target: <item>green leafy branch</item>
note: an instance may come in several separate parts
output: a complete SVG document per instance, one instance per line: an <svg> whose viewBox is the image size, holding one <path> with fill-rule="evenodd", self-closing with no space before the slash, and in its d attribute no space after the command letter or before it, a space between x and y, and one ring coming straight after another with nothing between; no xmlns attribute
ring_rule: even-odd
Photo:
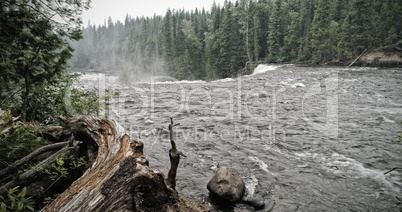
<svg viewBox="0 0 402 212"><path fill-rule="evenodd" d="M12 188L7 191L7 196L5 199L4 197L0 195L0 212L13 211L35 211L33 207L34 203L35 203L31 198L31 197L26 198L27 191L26 187L23 188L21 192L19 192L19 186L15 186L17 187Z"/></svg>
<svg viewBox="0 0 402 212"><path fill-rule="evenodd" d="M46 169L43 171L47 174L48 174L50 179L54 180L60 177L67 177L70 171L80 167L84 165L85 163L85 159L86 158L82 157L77 158L74 154L71 154L71 147L69 147L69 150L61 155L60 157L57 157L54 163L52 163L52 170Z"/></svg>
<svg viewBox="0 0 402 212"><path fill-rule="evenodd" d="M15 122L15 118L13 118L10 111L4 111L0 116L0 162L0 169L7 167L11 163L22 158L35 149L47 143L47 141L41 137L41 131L37 127L31 126L25 126L19 122Z"/></svg>

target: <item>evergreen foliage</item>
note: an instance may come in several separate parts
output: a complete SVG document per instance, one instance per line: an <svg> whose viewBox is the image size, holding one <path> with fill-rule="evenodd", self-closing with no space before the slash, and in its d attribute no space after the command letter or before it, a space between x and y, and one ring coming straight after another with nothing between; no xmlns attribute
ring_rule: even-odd
<svg viewBox="0 0 402 212"><path fill-rule="evenodd" d="M84 39L73 44L77 50L73 62L73 68L82 69L95 69L123 74L124 79L138 81L151 76L169 75L181 79L200 79L209 80L234 76L242 70L247 62L297 62L332 63L347 62L353 59L365 49L372 50L383 48L402 48L402 6L399 0L376 1L372 0L336 0L332 1L314 0L240 0L236 1L227 1L222 5L213 4L208 12L204 9L192 11L176 10L168 10L164 16L144 17L133 18L127 15L124 24L119 21L113 23L110 18L104 25L96 26L89 24L83 29Z"/></svg>
<svg viewBox="0 0 402 212"><path fill-rule="evenodd" d="M49 121L49 116L62 115L64 109L60 108L62 101L63 92L71 78L66 71L68 60L71 58L73 49L70 44L70 40L78 40L82 38L81 31L79 27L82 22L80 16L83 10L89 8L89 1L81 0L72 1L68 0L55 0L41 1L19 0L1 0L0 5L1 10L0 17L0 108L9 109L16 115L21 115L24 120L36 120L42 122ZM60 18L63 21L55 21Z"/></svg>
<svg viewBox="0 0 402 212"><path fill-rule="evenodd" d="M33 126L25 126L19 123L20 122L12 123L11 111L4 111L4 112L0 110L0 170L4 169L15 161L20 159L27 155L27 153L31 152L37 148L47 143L47 141L39 136L42 132L37 128Z"/></svg>

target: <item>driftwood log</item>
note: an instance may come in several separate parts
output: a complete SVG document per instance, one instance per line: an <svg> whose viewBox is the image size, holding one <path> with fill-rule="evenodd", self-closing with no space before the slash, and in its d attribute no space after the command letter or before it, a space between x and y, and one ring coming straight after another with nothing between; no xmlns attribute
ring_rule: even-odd
<svg viewBox="0 0 402 212"><path fill-rule="evenodd" d="M152 170L148 165L148 160L143 154L143 142L131 139L120 125L113 121L86 117L81 119L71 121L67 123L66 132L71 131L76 139L90 143L95 146L97 156L91 167L62 194L44 209L44 211L206 211L210 209L198 201L179 196L176 190L168 185L165 180L164 175L160 172Z"/></svg>
<svg viewBox="0 0 402 212"><path fill-rule="evenodd" d="M5 190L16 185L25 186L42 190L38 196L44 196L47 190L52 189L57 180L46 187L43 183L38 183L38 179L43 178L43 170L51 165L55 158L67 151L63 146L72 146L68 149L73 149L77 156L85 156L87 166L85 172L62 192L60 196L44 207L42 211L159 211L209 211L209 207L201 202L184 196L180 196L175 189L177 168L182 154L177 148L173 137L173 119L170 126L172 147L168 154L172 163L166 180L162 172L151 169L147 158L143 153L144 143L130 138L119 124L112 120L100 119L86 116L79 118L61 118L67 125L61 129L52 130L54 138L62 142L50 145L37 150L4 170L0 172L3 176L13 172L26 161L44 152L53 150L49 157L30 170L2 183L1 189Z"/></svg>

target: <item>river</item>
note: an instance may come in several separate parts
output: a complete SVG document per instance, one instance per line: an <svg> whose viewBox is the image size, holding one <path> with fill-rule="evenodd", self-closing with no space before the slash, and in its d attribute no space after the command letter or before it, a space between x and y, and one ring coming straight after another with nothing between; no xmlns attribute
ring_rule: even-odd
<svg viewBox="0 0 402 212"><path fill-rule="evenodd" d="M326 67L300 67L293 65L260 65L254 70L254 74L234 79L226 79L209 82L195 81L157 82L164 77L153 77L150 83L125 83L114 77L101 74L87 74L81 79L84 84L94 83L101 92L107 89L118 92L120 96L110 102L109 116L121 124L132 138L144 141L144 153L149 159L151 168L160 170L166 174L170 165L168 157L170 146L167 128L171 117L180 125L175 128L175 139L178 146L187 156L181 160L178 171L177 190L181 194L203 200L210 204L206 185L219 167L225 166L235 169L245 181L248 195L261 197L268 202L275 202L272 211L399 211L396 197L402 197L402 170L396 170L384 175L388 171L401 165L402 144L398 144L398 131L402 131L402 69ZM254 211L250 206L239 204L233 207L223 208L212 206L215 211Z"/></svg>

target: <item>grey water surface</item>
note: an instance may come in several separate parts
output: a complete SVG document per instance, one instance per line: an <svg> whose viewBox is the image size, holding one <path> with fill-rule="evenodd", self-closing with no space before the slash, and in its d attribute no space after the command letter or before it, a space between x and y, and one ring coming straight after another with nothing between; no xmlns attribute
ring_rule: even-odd
<svg viewBox="0 0 402 212"><path fill-rule="evenodd" d="M125 82L118 78L99 74L88 74L82 78L95 84L101 91L107 89L119 92L119 98L110 101L109 116L121 124L132 138L144 141L144 152L150 162L150 167L166 174L170 165L168 154L170 147L168 127L171 116L178 125L175 129L175 139L178 146L187 156L181 160L178 171L177 187L178 193L206 201L215 211L254 211L252 207L240 204L226 208L212 206L205 186L220 166L234 168L244 179L247 189L247 195L260 197L271 203L275 202L272 211L399 211L396 197L402 197L402 170L396 170L384 175L383 173L396 167L402 167L402 144L397 143L398 131L402 131L402 69L326 67L300 67L293 65L259 65L253 75L209 82L193 81L159 82L162 77L153 77L150 82L144 83Z"/></svg>

